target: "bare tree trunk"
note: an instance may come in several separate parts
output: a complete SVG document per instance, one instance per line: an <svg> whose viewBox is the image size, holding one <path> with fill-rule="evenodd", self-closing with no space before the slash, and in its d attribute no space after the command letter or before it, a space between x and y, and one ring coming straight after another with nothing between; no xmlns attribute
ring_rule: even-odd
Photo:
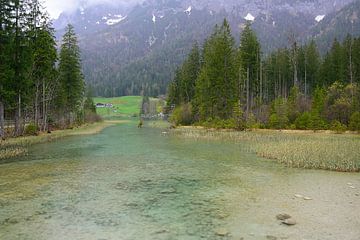
<svg viewBox="0 0 360 240"><path fill-rule="evenodd" d="M307 62L306 51L305 54L305 77L304 75L305 87L304 91L305 95L305 98L307 98L307 87L308 89L307 82Z"/></svg>
<svg viewBox="0 0 360 240"><path fill-rule="evenodd" d="M351 35L351 39L349 53L349 67L350 77L350 81L351 85L353 85L353 67L352 60L352 56L353 40ZM351 92L352 98L353 100L354 96L353 86L351 88Z"/></svg>
<svg viewBox="0 0 360 240"><path fill-rule="evenodd" d="M294 70L294 86L297 87L299 86L298 80L298 76L296 75L298 75L297 70L297 60L294 59L294 66L293 64ZM296 58L296 56L293 57Z"/></svg>
<svg viewBox="0 0 360 240"><path fill-rule="evenodd" d="M35 94L35 98L34 102L35 100L34 106L35 104L34 108L35 106L34 120L35 126L39 127L39 84L37 81L36 86Z"/></svg>
<svg viewBox="0 0 360 240"><path fill-rule="evenodd" d="M262 63L260 60L260 104L262 104L263 98L263 74L262 67Z"/></svg>
<svg viewBox="0 0 360 240"><path fill-rule="evenodd" d="M5 133L4 120L5 122L4 117L4 104L1 100L0 102L0 139L4 139L5 137Z"/></svg>
<svg viewBox="0 0 360 240"><path fill-rule="evenodd" d="M15 112L15 136L20 136L22 132L21 129L21 116L22 118L21 113L21 95L19 92L18 97L18 99L17 108Z"/></svg>
<svg viewBox="0 0 360 240"><path fill-rule="evenodd" d="M249 83L250 79L249 81L250 75L250 70L248 66L247 71L247 83L246 81L247 88L246 86L247 91L246 96L247 96L246 105L246 113L248 117L249 111L249 109L250 105L249 107L250 103L249 105L250 92L250 88L249 90L250 86L249 86L250 84Z"/></svg>
<svg viewBox="0 0 360 240"><path fill-rule="evenodd" d="M46 115L47 116L46 98L45 83L45 82L46 81L42 80L42 131L46 131L47 127L47 119Z"/></svg>

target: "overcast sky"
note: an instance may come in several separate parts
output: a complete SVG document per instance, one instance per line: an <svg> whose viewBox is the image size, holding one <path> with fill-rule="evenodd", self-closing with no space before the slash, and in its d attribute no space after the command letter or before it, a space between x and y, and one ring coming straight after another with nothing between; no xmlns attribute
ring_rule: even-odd
<svg viewBox="0 0 360 240"><path fill-rule="evenodd" d="M52 18L57 18L60 13L64 11L69 11L77 9L80 5L82 2L82 4L86 3L88 5L97 4L95 3L103 2L107 2L119 4L123 4L136 3L141 1L143 0L44 0L45 6L50 14Z"/></svg>

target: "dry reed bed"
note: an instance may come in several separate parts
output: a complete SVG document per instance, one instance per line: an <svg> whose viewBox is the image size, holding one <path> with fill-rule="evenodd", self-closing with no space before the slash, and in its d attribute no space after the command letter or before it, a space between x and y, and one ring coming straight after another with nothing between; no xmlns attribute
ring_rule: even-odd
<svg viewBox="0 0 360 240"><path fill-rule="evenodd" d="M247 150L256 153L258 156L275 160L290 167L313 169L321 169L334 171L353 172L360 172L360 136L353 134L343 134L343 135L328 133L292 132L270 131L253 131L249 132L223 131L210 130L194 128L180 128L172 131L172 134L188 138L201 139L209 139L233 141L240 144L245 144Z"/></svg>

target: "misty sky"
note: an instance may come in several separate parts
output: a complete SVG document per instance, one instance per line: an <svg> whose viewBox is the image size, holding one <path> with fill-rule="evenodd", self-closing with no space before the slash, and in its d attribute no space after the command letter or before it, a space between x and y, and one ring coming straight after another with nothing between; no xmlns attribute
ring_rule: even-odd
<svg viewBox="0 0 360 240"><path fill-rule="evenodd" d="M108 2L112 3L123 4L134 3L142 1L143 0L44 0L45 5L52 18L57 18L60 13L64 11L70 11L76 9L80 6L81 2L82 4L86 3L88 5L90 5L95 4L101 2Z"/></svg>

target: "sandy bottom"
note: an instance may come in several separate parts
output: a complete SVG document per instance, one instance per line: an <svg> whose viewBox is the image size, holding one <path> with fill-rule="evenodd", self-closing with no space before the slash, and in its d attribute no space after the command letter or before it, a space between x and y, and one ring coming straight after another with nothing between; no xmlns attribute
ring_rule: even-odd
<svg viewBox="0 0 360 240"><path fill-rule="evenodd" d="M293 175L287 179L281 178L275 178L261 187L257 185L256 197L248 199L248 202L237 202L234 206L234 213L229 221L228 229L233 239L272 239L313 240L317 239L322 240L327 239L360 240L360 176L352 174L331 173L324 171L309 171L305 174L301 174ZM282 213L286 213L292 216L296 220L297 224L293 226L286 226L276 219L276 215Z"/></svg>

